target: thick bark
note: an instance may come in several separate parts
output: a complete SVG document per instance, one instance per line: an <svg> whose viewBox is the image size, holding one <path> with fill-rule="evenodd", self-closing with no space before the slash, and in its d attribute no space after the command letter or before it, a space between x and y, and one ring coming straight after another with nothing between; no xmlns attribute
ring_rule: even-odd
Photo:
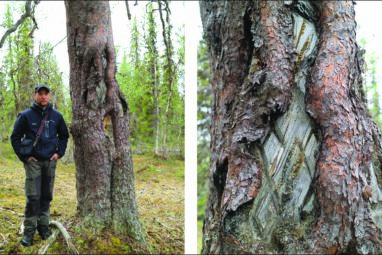
<svg viewBox="0 0 382 255"><path fill-rule="evenodd" d="M293 41L287 34L292 24L291 17L286 15L279 17L279 27L273 20L275 13L279 13L284 6L281 2L262 3L252 15L252 6L247 2L227 2L201 2L202 18L206 39L209 45L212 75L212 84L214 92L213 105L212 149L210 175L210 196L206 218L205 233L210 233L204 239L204 252L221 253L222 245L220 239L226 239L222 230L225 216L231 211L235 211L240 206L254 199L262 183L263 166L257 159L261 152L257 142L264 136L266 127L272 116L283 112L288 108L293 69L289 53L292 49ZM257 22L258 26L251 26L251 22ZM210 239L211 232L216 232ZM206 13L213 13L209 17Z"/></svg>
<svg viewBox="0 0 382 255"><path fill-rule="evenodd" d="M73 118L71 127L74 143L74 157L76 166L77 194L79 215L87 222L96 225L104 226L111 225L119 232L126 232L142 242L143 237L138 217L134 186L133 166L130 149L128 108L127 103L120 92L118 84L115 78L116 68L116 60L111 25L109 3L100 1L66 1L65 5L67 14L67 31L70 68L70 90L72 102ZM111 139L104 129L104 121L107 116L111 119L113 134Z"/></svg>
<svg viewBox="0 0 382 255"><path fill-rule="evenodd" d="M203 253L222 253L303 252L322 253L336 251L365 253L377 253L381 234L377 224L381 199L379 187L380 153L379 132L368 116L361 90L361 57L355 38L355 27L353 3L343 1L305 4L289 1L260 1L254 2L204 1L200 3L204 35L208 47L212 73L211 82L213 93L211 137L211 160L209 172L209 195L204 223ZM307 107L305 111L304 94Z"/></svg>
<svg viewBox="0 0 382 255"><path fill-rule="evenodd" d="M370 186L370 173L373 148L372 129L373 125L366 113L366 106L360 93L361 81L361 61L358 47L355 40L356 24L353 3L344 1L334 2L322 2L320 23L322 27L320 37L321 39L307 92L307 110L319 125L323 136L319 158L317 162L316 174L318 179L315 184L318 203L321 209L313 239L314 243L312 250L324 253L329 247L334 247L351 252L367 250L372 253L376 253L380 244L381 233L374 224L371 214L369 200L372 190Z"/></svg>

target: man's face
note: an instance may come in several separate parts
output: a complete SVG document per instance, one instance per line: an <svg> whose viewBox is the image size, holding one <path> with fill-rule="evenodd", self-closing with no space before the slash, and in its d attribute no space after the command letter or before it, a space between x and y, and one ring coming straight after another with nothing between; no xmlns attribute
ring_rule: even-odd
<svg viewBox="0 0 382 255"><path fill-rule="evenodd" d="M48 104L50 100L50 93L45 89L40 89L40 91L35 93L35 99L36 103L42 107L46 107Z"/></svg>

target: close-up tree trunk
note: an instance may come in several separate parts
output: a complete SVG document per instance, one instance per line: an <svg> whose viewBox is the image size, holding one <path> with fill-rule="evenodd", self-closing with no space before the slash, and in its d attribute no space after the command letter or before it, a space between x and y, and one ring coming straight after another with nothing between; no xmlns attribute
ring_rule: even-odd
<svg viewBox="0 0 382 255"><path fill-rule="evenodd" d="M356 21L353 1L201 1L200 9L204 35L208 48L211 71L211 84L213 93L209 177L209 194L205 212L202 253L347 253L370 254L381 253L382 227L382 178L381 167L382 157L381 134L376 125L371 119L362 87L363 53L356 42Z"/></svg>
<svg viewBox="0 0 382 255"><path fill-rule="evenodd" d="M76 168L76 177L78 208L80 218L94 226L111 226L118 232L126 232L139 241L144 241L137 210L132 160L129 136L129 112L127 103L120 91L115 77L116 71L116 61L111 22L109 3L105 1L65 1L67 20L67 37L70 67L70 91L72 102L73 118L71 127L74 143L74 156ZM104 122L107 117L111 119L113 137L109 137L104 129Z"/></svg>

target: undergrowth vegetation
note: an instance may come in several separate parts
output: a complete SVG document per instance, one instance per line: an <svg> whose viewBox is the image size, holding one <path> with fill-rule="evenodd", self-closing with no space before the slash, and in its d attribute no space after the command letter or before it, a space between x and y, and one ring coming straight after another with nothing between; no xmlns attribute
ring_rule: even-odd
<svg viewBox="0 0 382 255"><path fill-rule="evenodd" d="M135 174L135 183L139 215L150 250L137 246L133 240L127 236L117 234L107 228L99 233L95 233L90 229L83 228L76 214L75 164L64 164L60 160L57 167L53 201L51 205L51 219L61 222L70 234L72 242L80 254L145 254L149 252L156 254L184 254L184 161L176 159L170 160L159 160L149 155L133 155ZM19 242L22 237L21 227L23 220L23 213L25 204L24 187L24 181L25 175L22 163L17 160L9 143L1 143L0 148L0 219L1 223L0 236L0 254L36 254L47 241L42 241L36 232L34 239L34 245L27 248L22 247ZM47 254L64 254L68 252L64 238L59 234L56 240L48 250Z"/></svg>

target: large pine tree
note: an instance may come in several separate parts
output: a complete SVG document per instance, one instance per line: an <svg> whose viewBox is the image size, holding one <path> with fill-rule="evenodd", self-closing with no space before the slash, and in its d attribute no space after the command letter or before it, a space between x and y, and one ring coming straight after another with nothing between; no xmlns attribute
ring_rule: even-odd
<svg viewBox="0 0 382 255"><path fill-rule="evenodd" d="M116 71L116 61L109 4L107 1L65 1L67 20L67 37L70 67L70 90L72 102L73 119L71 127L74 143L74 156L76 167L77 195L79 214L85 223L89 223L94 227L112 226L117 232L126 233L136 238L139 242L144 243L144 237L138 217L134 184L133 167L129 137L129 110L115 77ZM111 120L112 127L113 143L106 132L104 122L107 118Z"/></svg>

